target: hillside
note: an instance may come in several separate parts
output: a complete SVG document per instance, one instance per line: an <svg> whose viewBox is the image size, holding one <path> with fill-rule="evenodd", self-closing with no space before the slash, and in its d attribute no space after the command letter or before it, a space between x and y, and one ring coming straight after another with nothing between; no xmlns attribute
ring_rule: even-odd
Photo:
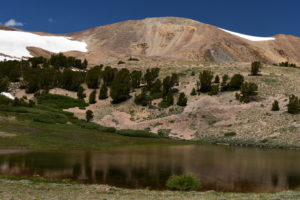
<svg viewBox="0 0 300 200"><path fill-rule="evenodd" d="M276 35L274 40L266 40L261 37L262 41L252 41L227 32L217 27L192 20L181 18L168 17L164 18L149 18L142 20L135 20L122 22L110 25L97 27L92 29L76 33L69 35L79 40L83 40L87 42L89 51L87 58L91 63L98 63L108 56L130 56L130 55L154 58L167 59L174 59L215 62L248 62L256 60L272 64L288 60L295 63L300 63L300 54L298 50L300 46L300 39L296 37L285 35Z"/></svg>
<svg viewBox="0 0 300 200"><path fill-rule="evenodd" d="M232 32L210 25L195 21L190 19L170 17L164 17L162 18L149 18L142 20L132 20L94 28L80 32L62 35L57 35L46 33L37 33L23 32L22 30L1 26L0 41L1 47L0 54L8 59L43 55L48 56L52 53L64 52L71 56L75 56L82 59L86 58L90 64L96 65L103 63L109 63L117 59L131 56L135 56L145 58L167 60L183 60L207 62L251 62L257 60L270 64L288 61L293 63L300 64L300 38L288 35L278 35L271 37L257 37L249 36ZM23 50L23 55L10 52L10 49L4 47L13 43L15 47L27 47L28 52Z"/></svg>
<svg viewBox="0 0 300 200"><path fill-rule="evenodd" d="M3 69L1 74L3 83L9 75L10 87L4 91L26 101L33 100L38 103L35 93L46 92L82 99L86 102L90 102L90 94L94 91L95 102L91 103L86 107L69 107L64 110L71 112L80 119L85 119L87 110L93 111L94 117L92 122L105 127L113 127L119 130L139 130L179 139L212 141L217 143L228 142L237 143L277 145L300 145L299 134L299 115L293 115L287 112L287 106L290 95L300 96L299 83L299 66L278 66L279 62L288 60L299 65L300 61L299 49L300 39L294 36L280 35L265 38L249 36L235 33L188 19L176 18L151 18L143 20L129 21L95 28L72 34L51 36L43 33L30 33L17 30L9 30L19 35L37 38L33 46L28 47L30 41L20 37L15 46L17 50L5 56L13 56L18 57L25 53L31 53L30 56L40 56L49 57L51 52L64 51L66 55L81 58L65 57L61 54L51 56L50 60L37 58L21 62L1 63ZM245 103L236 100L236 94L240 88L236 89L222 90L221 82L226 74L232 79L235 74L243 75L245 82L255 83L258 87L257 96L253 101ZM217 87L217 94L210 94L211 91L202 92L198 87L199 76L206 69L213 73L211 82L218 75L220 81L211 83ZM264 63L259 76L250 76L251 61L258 60ZM187 105L177 105L180 93L184 93L187 97ZM145 105L136 103L136 96L141 95L144 89ZM275 99L279 102L280 111L276 112L270 110ZM173 82L169 88L165 87L172 78L173 74L178 77L178 81ZM102 86L106 87L106 98L99 98ZM139 78L138 84L133 86L133 70ZM172 103L165 105L169 93L173 99ZM148 74L148 70L157 68L159 73ZM78 92L79 88L85 93L85 97L79 97ZM197 88L198 95L191 95L193 88ZM9 44L0 48L10 51ZM155 77L148 84L146 77ZM90 63L82 62L84 57ZM114 98L111 93L113 87L114 91ZM229 80L225 83L229 88ZM227 137L226 133L234 134ZM131 56L139 59L129 59ZM58 42L62 46L55 46ZM4 36L1 41L6 41ZM75 63L79 63L76 69ZM159 86L155 87L156 82Z"/></svg>

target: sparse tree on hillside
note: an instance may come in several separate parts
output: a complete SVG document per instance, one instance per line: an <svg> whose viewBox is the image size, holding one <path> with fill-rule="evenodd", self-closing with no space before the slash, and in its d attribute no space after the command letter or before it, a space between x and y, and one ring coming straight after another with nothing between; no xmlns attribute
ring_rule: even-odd
<svg viewBox="0 0 300 200"><path fill-rule="evenodd" d="M150 95L151 95L153 99L161 98L162 96L162 88L161 90L162 86L162 83L160 79L157 79L152 86L150 91Z"/></svg>
<svg viewBox="0 0 300 200"><path fill-rule="evenodd" d="M169 106L173 105L174 103L174 96L172 92L170 91L169 91L166 97L166 101Z"/></svg>
<svg viewBox="0 0 300 200"><path fill-rule="evenodd" d="M86 121L89 122L93 119L94 116L92 111L91 110L87 110L86 113Z"/></svg>
<svg viewBox="0 0 300 200"><path fill-rule="evenodd" d="M77 93L77 97L80 99L84 99L86 96L85 92L84 94L84 89L81 85L78 89Z"/></svg>
<svg viewBox="0 0 300 200"><path fill-rule="evenodd" d="M278 101L276 100L275 100L272 105L272 107L271 111L279 111L280 110Z"/></svg>
<svg viewBox="0 0 300 200"><path fill-rule="evenodd" d="M259 93L257 93L258 87L255 83L251 82L245 82L241 87L240 94L236 94L236 98L241 102L245 103L249 103L251 101L251 97L255 96Z"/></svg>
<svg viewBox="0 0 300 200"><path fill-rule="evenodd" d="M175 85L176 84L178 84L179 79L177 74L173 73L172 76L168 76L163 79L163 96L166 96L169 92Z"/></svg>
<svg viewBox="0 0 300 200"><path fill-rule="evenodd" d="M288 113L293 114L299 114L300 112L300 101L298 97L294 95L291 95L289 98L289 102L287 106L288 108Z"/></svg>
<svg viewBox="0 0 300 200"><path fill-rule="evenodd" d="M207 94L212 95L217 95L219 92L219 84L213 84L211 87L211 89L209 93Z"/></svg>
<svg viewBox="0 0 300 200"><path fill-rule="evenodd" d="M144 75L144 79L147 85L147 89L150 90L154 81L155 81L159 74L160 70L159 68L153 68L151 69L147 69L145 74Z"/></svg>
<svg viewBox="0 0 300 200"><path fill-rule="evenodd" d="M148 97L147 96L147 88L142 88L142 90L141 94L135 96L134 102L138 105L146 106L150 104L150 101Z"/></svg>
<svg viewBox="0 0 300 200"><path fill-rule="evenodd" d="M196 94L196 90L197 89L193 88L190 94L191 96L195 96L197 93Z"/></svg>
<svg viewBox="0 0 300 200"><path fill-rule="evenodd" d="M220 79L219 75L216 75L215 78L214 83L218 83L216 84L220 83Z"/></svg>
<svg viewBox="0 0 300 200"><path fill-rule="evenodd" d="M95 90L93 91L92 91L89 97L89 104L95 104L96 102L96 90Z"/></svg>
<svg viewBox="0 0 300 200"><path fill-rule="evenodd" d="M97 66L89 70L88 71L86 77L86 82L89 88L96 89L97 89L99 85L100 79L101 68L98 66Z"/></svg>
<svg viewBox="0 0 300 200"><path fill-rule="evenodd" d="M178 106L186 106L187 104L187 98L185 94L184 93L180 93L177 103Z"/></svg>
<svg viewBox="0 0 300 200"><path fill-rule="evenodd" d="M199 77L200 83L200 91L204 93L209 92L211 89L212 82L213 76L213 72L211 71L205 70L201 72L200 73Z"/></svg>
<svg viewBox="0 0 300 200"><path fill-rule="evenodd" d="M121 69L116 75L112 83L112 84L110 92L110 95L114 101L111 102L115 104L120 103L130 98L130 94L129 96L131 86L130 77L130 72L126 69Z"/></svg>
<svg viewBox="0 0 300 200"><path fill-rule="evenodd" d="M259 74L260 70L260 69L262 66L261 62L257 61L253 62L252 61L251 68L251 75L253 76L257 76Z"/></svg>
<svg viewBox="0 0 300 200"><path fill-rule="evenodd" d="M113 68L109 66L108 66L106 67L105 68L103 72L102 70L102 77L103 81L106 86L111 86L111 84L114 79L114 78L118 71L116 68Z"/></svg>
<svg viewBox="0 0 300 200"><path fill-rule="evenodd" d="M221 89L221 91L227 91L228 89L228 83L227 83L229 79L229 76L226 74L222 76Z"/></svg>
<svg viewBox="0 0 300 200"><path fill-rule="evenodd" d="M108 97L108 89L106 85L104 84L103 83L100 89L99 98L99 99L104 100L102 99L107 99Z"/></svg>
<svg viewBox="0 0 300 200"><path fill-rule="evenodd" d="M131 84L132 88L138 88L140 85L142 76L142 72L140 71L135 70L131 72L130 76L131 80Z"/></svg>
<svg viewBox="0 0 300 200"><path fill-rule="evenodd" d="M231 79L229 83L229 86L231 90L238 90L240 89L244 82L244 77L240 74L235 74Z"/></svg>

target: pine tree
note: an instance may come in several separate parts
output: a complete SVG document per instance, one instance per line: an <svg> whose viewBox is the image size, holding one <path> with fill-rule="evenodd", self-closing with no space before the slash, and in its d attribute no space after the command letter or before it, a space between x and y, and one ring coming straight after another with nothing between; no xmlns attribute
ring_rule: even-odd
<svg viewBox="0 0 300 200"><path fill-rule="evenodd" d="M185 94L184 93L180 93L177 103L178 106L186 106L187 104L187 98Z"/></svg>
<svg viewBox="0 0 300 200"><path fill-rule="evenodd" d="M190 94L191 96L195 96L196 94L196 90L197 89L193 88Z"/></svg>
<svg viewBox="0 0 300 200"><path fill-rule="evenodd" d="M272 105L272 107L271 111L279 111L280 110L278 101L276 100L275 100Z"/></svg>
<svg viewBox="0 0 300 200"><path fill-rule="evenodd" d="M228 89L228 83L227 83L229 79L229 76L226 74L222 76L221 89L221 91L227 91Z"/></svg>
<svg viewBox="0 0 300 200"><path fill-rule="evenodd" d="M145 74L144 75L144 80L145 80L147 85L147 89L150 90L154 81L155 81L159 74L160 70L160 68L153 68L150 70L151 69L147 69Z"/></svg>
<svg viewBox="0 0 300 200"><path fill-rule="evenodd" d="M251 82L245 82L241 87L240 94L237 96L236 94L236 98L240 97L239 98L240 102L249 103L251 99L251 97L255 96L259 93L257 93L258 87L255 83Z"/></svg>
<svg viewBox="0 0 300 200"><path fill-rule="evenodd" d="M214 83L220 83L220 79L219 75L216 75L215 78Z"/></svg>
<svg viewBox="0 0 300 200"><path fill-rule="evenodd" d="M293 114L299 114L300 112L300 101L298 97L294 95L291 95L289 98L289 102L287 106L288 108L288 113Z"/></svg>
<svg viewBox="0 0 300 200"><path fill-rule="evenodd" d="M150 104L150 102L148 98L147 97L147 88L143 88L141 94L135 96L134 102L138 105L146 106Z"/></svg>
<svg viewBox="0 0 300 200"><path fill-rule="evenodd" d="M92 91L89 97L89 104L95 104L96 102L96 90L95 90L93 91Z"/></svg>
<svg viewBox="0 0 300 200"><path fill-rule="evenodd" d="M211 86L211 89L209 93L207 94L212 95L217 95L219 92L219 84L215 84Z"/></svg>
<svg viewBox="0 0 300 200"><path fill-rule="evenodd" d="M130 72L126 69L121 69L116 75L112 83L112 85L110 89L110 95L113 100L112 103L116 104L124 101L131 97L129 96L131 86L130 77Z"/></svg>
<svg viewBox="0 0 300 200"><path fill-rule="evenodd" d="M172 92L170 91L169 91L166 97L166 101L169 107L170 106L174 104L174 97Z"/></svg>
<svg viewBox="0 0 300 200"><path fill-rule="evenodd" d="M85 58L82 65L82 68L86 69L88 65L88 62Z"/></svg>
<svg viewBox="0 0 300 200"><path fill-rule="evenodd" d="M240 74L235 74L231 79L229 83L229 85L230 89L235 90L239 90L243 84L244 82L244 77Z"/></svg>
<svg viewBox="0 0 300 200"><path fill-rule="evenodd" d="M152 86L150 91L150 95L151 95L153 99L157 99L162 97L162 83L160 79L157 79Z"/></svg>
<svg viewBox="0 0 300 200"><path fill-rule="evenodd" d="M200 91L204 93L209 92L211 90L211 86L213 77L213 72L211 71L205 70L201 72L200 73L199 77L200 83Z"/></svg>
<svg viewBox="0 0 300 200"><path fill-rule="evenodd" d="M101 67L97 66L89 70L88 71L86 77L86 82L88 86L88 88L97 89L99 85L100 79Z"/></svg>
<svg viewBox="0 0 300 200"><path fill-rule="evenodd" d="M100 87L99 99L101 100L109 98L108 97L108 89L106 85L107 84L102 84L101 89Z"/></svg>
<svg viewBox="0 0 300 200"><path fill-rule="evenodd" d="M132 88L138 88L140 85L142 76L142 72L140 71L135 70L131 72L130 76L131 80L131 84Z"/></svg>
<svg viewBox="0 0 300 200"><path fill-rule="evenodd" d="M94 116L92 111L91 110L87 110L86 113L86 121L89 122L93 119Z"/></svg>
<svg viewBox="0 0 300 200"><path fill-rule="evenodd" d="M84 99L86 96L85 92L84 94L84 89L81 85L78 89L77 93L77 97L80 99Z"/></svg>
<svg viewBox="0 0 300 200"><path fill-rule="evenodd" d="M253 76L257 76L260 71L260 69L262 66L261 62L257 61L253 62L252 61L251 68L251 75Z"/></svg>

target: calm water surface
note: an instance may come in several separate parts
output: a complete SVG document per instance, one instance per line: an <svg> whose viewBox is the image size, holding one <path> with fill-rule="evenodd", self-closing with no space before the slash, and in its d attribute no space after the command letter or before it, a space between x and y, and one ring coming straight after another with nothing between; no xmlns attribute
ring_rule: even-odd
<svg viewBox="0 0 300 200"><path fill-rule="evenodd" d="M165 183L169 176L174 174L193 173L201 180L203 186L202 190L209 190L243 192L269 192L290 189L294 189L300 187L300 152L298 151L229 147L204 145L202 146L193 146L140 147L116 149L104 151L92 152L21 152L0 150L0 173L10 175L34 176L38 175L46 177L59 178L69 178L86 183L97 183L129 188L165 189Z"/></svg>

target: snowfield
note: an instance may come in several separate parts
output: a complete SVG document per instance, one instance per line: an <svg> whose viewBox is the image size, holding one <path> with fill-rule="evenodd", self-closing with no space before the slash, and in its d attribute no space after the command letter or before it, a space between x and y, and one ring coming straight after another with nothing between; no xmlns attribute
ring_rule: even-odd
<svg viewBox="0 0 300 200"><path fill-rule="evenodd" d="M8 60L15 59L13 60L20 59L23 57L32 57L26 47L36 47L55 53L71 51L76 51L87 52L87 45L85 42L70 40L72 39L68 37L58 36L43 36L27 32L18 31L14 31L0 30L0 53L4 54L11 57L11 58L3 56L0 56L0 60L4 60L4 59Z"/></svg>
<svg viewBox="0 0 300 200"><path fill-rule="evenodd" d="M1 92L0 95L2 95L12 100L16 99L9 93L5 92Z"/></svg>
<svg viewBox="0 0 300 200"><path fill-rule="evenodd" d="M219 28L219 29L231 34L251 41L266 41L275 40L275 38L271 37L259 37L247 35L243 34L230 31L225 29Z"/></svg>

